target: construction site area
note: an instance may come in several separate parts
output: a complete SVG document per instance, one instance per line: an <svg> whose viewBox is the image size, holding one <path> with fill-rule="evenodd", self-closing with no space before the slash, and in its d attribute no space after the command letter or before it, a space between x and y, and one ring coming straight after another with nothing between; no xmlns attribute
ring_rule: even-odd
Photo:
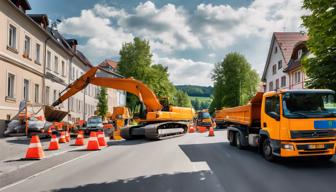
<svg viewBox="0 0 336 192"><path fill-rule="evenodd" d="M245 0L178 1L162 0L151 1L87 0L60 0L56 1L24 0L0 0L0 192L78 192L104 191L169 192L299 192L334 192L336 188L336 123L335 38L336 4L331 1L307 0L276 1L260 0L249 1Z"/></svg>

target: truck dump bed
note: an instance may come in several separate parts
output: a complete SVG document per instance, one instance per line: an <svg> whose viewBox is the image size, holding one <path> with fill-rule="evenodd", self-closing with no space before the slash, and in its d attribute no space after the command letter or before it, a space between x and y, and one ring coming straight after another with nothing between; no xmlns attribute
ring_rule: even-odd
<svg viewBox="0 0 336 192"><path fill-rule="evenodd" d="M247 105L229 108L224 108L219 111L216 114L216 118L218 114L218 116L222 117L225 122L228 122L238 124L245 125L249 127L254 126L260 126L260 116L261 104L263 93L264 92L258 92L255 97L253 97Z"/></svg>

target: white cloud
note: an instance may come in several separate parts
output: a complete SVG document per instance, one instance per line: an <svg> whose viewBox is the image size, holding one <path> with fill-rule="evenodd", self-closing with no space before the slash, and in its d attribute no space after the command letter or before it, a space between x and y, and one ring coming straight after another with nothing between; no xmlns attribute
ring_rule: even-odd
<svg viewBox="0 0 336 192"><path fill-rule="evenodd" d="M190 27L188 23L188 16L185 10L181 7L177 7L172 4L168 4L158 9L153 2L147 1L147 2L139 4L135 9L134 13L130 13L123 17L118 20L118 24L122 27L126 29L137 36L140 36L150 40L153 50L159 50L165 52L170 52L174 50L183 50L189 48L193 49L202 47L201 43L196 35L192 33L192 29Z"/></svg>
<svg viewBox="0 0 336 192"><path fill-rule="evenodd" d="M81 38L87 38L87 42L85 44L81 44L80 47L87 54L89 58L102 57L110 57L118 54L123 42L128 42L133 39L133 35L125 32L122 28L115 28L111 26L111 22L109 19L100 17L96 15L94 11L90 10L82 10L79 17L74 17L66 19L62 21L58 28L63 34L74 35Z"/></svg>
<svg viewBox="0 0 336 192"><path fill-rule="evenodd" d="M196 85L202 85L207 86L212 84L211 77L211 73L213 69L214 65L210 63L181 58L169 58L165 57L161 58L154 54L154 55L153 59L155 63L159 63L163 65L168 67L168 70L170 79L174 84L179 85L187 84Z"/></svg>
<svg viewBox="0 0 336 192"><path fill-rule="evenodd" d="M193 29L198 30L198 35L202 42L206 43L211 47L215 49L220 48L226 48L233 45L242 38L251 37L249 38L258 37L263 37L268 40L273 31L282 31L286 28L286 31L297 31L301 22L300 17L304 12L301 8L301 0L255 0L247 7L233 8L229 5L222 5L202 4L198 5L193 16Z"/></svg>
<svg viewBox="0 0 336 192"><path fill-rule="evenodd" d="M211 84L210 75L214 63L223 58L228 51L239 51L246 55L250 62L258 71L262 71L266 58L272 32L277 31L296 31L300 30L300 16L306 12L301 10L302 0L254 0L249 6L234 8L227 4L218 5L208 4L198 4L195 10L187 10L183 7L169 4L158 7L151 1L140 3L131 10L125 10L103 4L97 4L91 9L82 10L79 16L64 19L58 29L63 33L79 37L86 41L80 46L91 60L103 59L117 55L123 43L131 41L136 36L149 40L153 52L158 62L168 66L171 78L176 84Z"/></svg>

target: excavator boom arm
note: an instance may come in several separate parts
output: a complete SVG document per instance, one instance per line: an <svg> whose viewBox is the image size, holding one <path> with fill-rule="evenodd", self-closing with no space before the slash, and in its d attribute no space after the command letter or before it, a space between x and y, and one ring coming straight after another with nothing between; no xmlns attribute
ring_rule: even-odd
<svg viewBox="0 0 336 192"><path fill-rule="evenodd" d="M139 97L140 99L146 106L148 111L159 111L164 107L160 103L153 91L150 88L140 81L134 79L120 78L96 77L96 73L99 68L97 67L93 67L89 70L78 79L68 86L65 93L62 94L59 99L54 102L51 106L56 106L85 88L89 84L110 88L126 91L135 95Z"/></svg>

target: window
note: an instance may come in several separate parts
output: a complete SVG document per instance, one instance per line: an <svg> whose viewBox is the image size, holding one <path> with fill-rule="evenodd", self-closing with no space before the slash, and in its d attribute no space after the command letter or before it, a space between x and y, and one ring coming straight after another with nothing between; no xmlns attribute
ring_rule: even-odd
<svg viewBox="0 0 336 192"><path fill-rule="evenodd" d="M53 102L55 102L57 98L57 91L55 89L53 92Z"/></svg>
<svg viewBox="0 0 336 192"><path fill-rule="evenodd" d="M54 72L58 74L58 58L56 55L54 58Z"/></svg>
<svg viewBox="0 0 336 192"><path fill-rule="evenodd" d="M46 104L49 105L50 104L49 101L50 93L50 89L47 85L46 90L46 97L45 95L46 99Z"/></svg>
<svg viewBox="0 0 336 192"><path fill-rule="evenodd" d="M273 91L273 82L270 82L269 85L269 91Z"/></svg>
<svg viewBox="0 0 336 192"><path fill-rule="evenodd" d="M286 85L286 76L282 76L281 79L281 87L285 87Z"/></svg>
<svg viewBox="0 0 336 192"><path fill-rule="evenodd" d="M30 37L26 36L25 36L24 47L24 57L26 58L30 58L30 40L31 42Z"/></svg>
<svg viewBox="0 0 336 192"><path fill-rule="evenodd" d="M302 49L298 50L298 59L297 57L298 60L301 59L302 55Z"/></svg>
<svg viewBox="0 0 336 192"><path fill-rule="evenodd" d="M51 67L51 52L49 51L47 51L47 67L50 71Z"/></svg>
<svg viewBox="0 0 336 192"><path fill-rule="evenodd" d="M275 75L277 70L277 69L276 65L273 65L272 69L273 75Z"/></svg>
<svg viewBox="0 0 336 192"><path fill-rule="evenodd" d="M27 101L29 100L29 80L25 79L24 79L23 94L23 99Z"/></svg>
<svg viewBox="0 0 336 192"><path fill-rule="evenodd" d="M41 49L40 44L36 43L36 55L35 62L39 64L40 64L40 51Z"/></svg>
<svg viewBox="0 0 336 192"><path fill-rule="evenodd" d="M265 109L266 114L270 115L272 113L278 114L279 116L280 112L280 106L279 97L277 96L271 96L273 97L268 97L266 98Z"/></svg>
<svg viewBox="0 0 336 192"><path fill-rule="evenodd" d="M276 89L279 89L279 79L276 79Z"/></svg>
<svg viewBox="0 0 336 192"><path fill-rule="evenodd" d="M62 69L61 68L62 72L62 76L64 76L65 78L66 74L65 63L63 60L61 65Z"/></svg>
<svg viewBox="0 0 336 192"><path fill-rule="evenodd" d="M278 63L278 69L281 69L282 67L282 60L279 60Z"/></svg>
<svg viewBox="0 0 336 192"><path fill-rule="evenodd" d="M295 72L294 73L294 83L300 83L301 81L301 72L299 71Z"/></svg>
<svg viewBox="0 0 336 192"><path fill-rule="evenodd" d="M16 49L16 32L17 34L16 30L16 27L12 26L14 25L9 25L9 33L8 46L11 48Z"/></svg>
<svg viewBox="0 0 336 192"><path fill-rule="evenodd" d="M276 46L274 50L275 55L278 51L278 47Z"/></svg>
<svg viewBox="0 0 336 192"><path fill-rule="evenodd" d="M12 98L14 98L15 79L15 75L10 73L8 73L7 86L7 97Z"/></svg>
<svg viewBox="0 0 336 192"><path fill-rule="evenodd" d="M39 103L39 85L37 84L35 84L35 94L34 101L35 103Z"/></svg>

